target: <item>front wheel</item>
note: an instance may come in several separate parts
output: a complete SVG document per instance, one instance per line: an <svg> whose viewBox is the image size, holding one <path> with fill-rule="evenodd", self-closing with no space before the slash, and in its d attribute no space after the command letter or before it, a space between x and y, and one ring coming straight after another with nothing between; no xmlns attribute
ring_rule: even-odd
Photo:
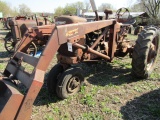
<svg viewBox="0 0 160 120"><path fill-rule="evenodd" d="M64 71L63 66L59 63L55 65L50 71L47 78L47 83L48 91L51 93L56 93L56 86L58 79L63 72Z"/></svg>
<svg viewBox="0 0 160 120"><path fill-rule="evenodd" d="M149 77L149 76L154 68L154 66L156 62L157 57L159 49L159 42L160 38L159 31L154 27L149 27L144 30L138 35L138 38L135 45L133 50L132 61L132 75L139 78L145 78Z"/></svg>
<svg viewBox="0 0 160 120"><path fill-rule="evenodd" d="M79 91L82 84L84 80L83 72L81 68L79 67L71 67L69 68L61 74L61 75L59 79L56 87L57 96L63 99L65 99L72 95L76 94Z"/></svg>

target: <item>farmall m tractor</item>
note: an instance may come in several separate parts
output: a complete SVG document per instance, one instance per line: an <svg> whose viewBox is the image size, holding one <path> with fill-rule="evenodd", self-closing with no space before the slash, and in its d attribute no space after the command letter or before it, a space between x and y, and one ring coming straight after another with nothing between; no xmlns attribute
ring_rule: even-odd
<svg viewBox="0 0 160 120"><path fill-rule="evenodd" d="M128 40L125 40L127 24L120 23L119 19L108 19L108 10L105 10L106 16L106 20L99 20L97 12L94 2L95 1L91 1L94 10L96 14L96 19L92 22L86 22L86 19L75 16L62 16L57 18L57 22L64 25L55 25L57 24L50 25L40 26L28 28L15 53L8 63L3 73L3 76L0 81L0 120L10 120L14 119L19 120L26 120L30 119L32 108L33 103L42 87L44 80L45 73L53 57L57 54L57 64L54 65L49 74L47 80L48 90L52 93L56 93L60 98L64 99L78 92L84 80L83 71L79 66L78 68L78 63L85 62L99 61L101 60L111 62L113 58L119 56L123 56L129 53L132 58L132 73L135 77L148 78L153 69L156 61L159 45L159 31L154 27L149 27L143 30L139 35L135 45L130 47ZM38 58L26 53L26 49L31 42L41 40L45 36L50 36L41 54ZM122 11L121 8L117 13L118 18L119 18L129 10ZM26 89L21 91L18 86L19 84L23 84ZM26 65L30 66L33 70L28 71Z"/></svg>

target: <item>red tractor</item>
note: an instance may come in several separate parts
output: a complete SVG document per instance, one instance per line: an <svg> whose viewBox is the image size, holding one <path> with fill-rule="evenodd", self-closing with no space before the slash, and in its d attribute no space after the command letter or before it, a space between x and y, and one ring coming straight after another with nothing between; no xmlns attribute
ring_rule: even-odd
<svg viewBox="0 0 160 120"><path fill-rule="evenodd" d="M32 106L38 94L42 87L44 80L45 73L53 57L57 54L57 63L52 68L48 76L47 80L48 90L52 93L56 93L60 98L64 99L72 95L76 94L79 90L84 80L83 72L82 68L77 63L85 62L89 62L104 61L111 62L115 57L122 56L129 54L132 59L132 73L135 77L148 78L154 68L159 48L159 42L160 38L158 29L154 27L149 27L142 31L138 36L138 38L134 46L130 45L128 40L125 40L127 24L120 23L118 19L112 19L98 20L98 16L94 2L95 1L90 1L93 5L94 10L96 14L96 21L90 22L86 22L86 19L75 16L62 16L56 19L56 23L60 23L58 25L56 24L44 26L40 26L34 27L29 28L23 37L17 50L8 63L4 71L3 76L0 81L0 119L4 119L9 120L13 119L20 120L29 120L32 110ZM43 37L48 35L50 36L48 40L44 46L40 57L35 57L25 53L31 43L39 40L43 41ZM125 12L129 13L127 9L123 10L121 9L117 14L119 18L123 16ZM20 83L24 85L26 89L23 92L19 90L18 83ZM31 69L27 70L26 63ZM106 11L106 19L108 15Z"/></svg>
<svg viewBox="0 0 160 120"><path fill-rule="evenodd" d="M51 24L53 23L49 22L48 23L47 16L44 16L44 20L37 19L36 15L34 19L34 16L18 16L14 18L11 18L7 20L8 26L10 29L10 33L9 31L7 35L6 35L4 39L5 41L4 45L6 49L9 53L13 53L17 47L19 43L20 39L21 41L23 37L29 26L30 27L40 26L44 25ZM38 43L31 43L30 48L29 46L28 53L36 54L34 53L35 49L37 49L36 44Z"/></svg>

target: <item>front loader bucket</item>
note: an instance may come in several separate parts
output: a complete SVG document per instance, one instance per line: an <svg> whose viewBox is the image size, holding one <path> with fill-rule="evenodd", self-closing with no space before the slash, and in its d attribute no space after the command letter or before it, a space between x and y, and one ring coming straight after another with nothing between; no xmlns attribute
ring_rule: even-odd
<svg viewBox="0 0 160 120"><path fill-rule="evenodd" d="M13 56L8 63L4 71L2 79L0 79L0 120L29 120L31 115L32 110L32 106L43 84L44 80L45 73L52 59L62 44L69 42L73 44L73 46L77 46L77 48L80 48L86 50L88 49L88 52L90 52L100 56L106 59L110 59L109 57L105 55L79 44L77 44L77 41L81 38L83 38L85 34L89 33L98 29L104 28L104 27L113 25L114 21L115 20L107 20L103 21L100 21L94 22L70 24L57 26L53 25L29 28L20 43L15 54ZM34 41L37 41L37 39L42 38L47 35L51 36L50 37L47 42L44 46L43 52L42 52L40 57L38 58L35 57L28 54L27 53L27 46ZM15 79L19 82L24 85L26 89L24 93L19 91L17 86L16 85L15 87L13 82ZM26 69L27 67L22 66L25 64L30 66L34 69L30 72L29 73ZM117 37L113 34L114 41L115 43L115 39ZM113 42L112 42L110 46L115 47ZM111 51L111 55L113 56L114 52L114 51L115 50Z"/></svg>
<svg viewBox="0 0 160 120"><path fill-rule="evenodd" d="M0 120L13 120L15 117L18 110L23 99L23 95L15 88L14 84L11 83L6 80L0 80Z"/></svg>
<svg viewBox="0 0 160 120"><path fill-rule="evenodd" d="M49 64L57 50L59 46L58 44L57 37L57 32L54 32L52 35L54 39L55 40L49 40L47 44L40 57L38 58L23 52L23 48L24 48L32 41L31 36L35 37L33 33L29 34L26 34L26 35L23 42L20 46L17 51L10 60L7 65L3 73L3 77L1 78L0 79L0 120L29 120L32 112L32 106L42 86L43 85L45 72ZM43 33L46 35L51 34L52 31L54 27L54 25L50 26L49 26L45 29L45 31L43 27L38 28L39 31L34 30L37 32L38 36L39 35ZM27 67L25 67L26 65L31 67L32 69L31 71L27 71ZM22 87L26 88L24 89L20 88ZM55 48L54 50L52 49Z"/></svg>

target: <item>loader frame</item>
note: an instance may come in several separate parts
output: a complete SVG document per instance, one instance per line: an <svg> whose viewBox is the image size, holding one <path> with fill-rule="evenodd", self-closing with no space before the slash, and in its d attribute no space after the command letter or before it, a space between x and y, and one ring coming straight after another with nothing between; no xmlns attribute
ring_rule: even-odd
<svg viewBox="0 0 160 120"><path fill-rule="evenodd" d="M24 36L17 51L8 63L7 67L4 71L3 76L0 81L0 86L4 86L6 87L2 89L0 93L0 98L4 100L4 96L3 94L5 93L8 99L2 102L0 101L1 108L0 119L15 119L19 120L23 119L28 120L30 117L33 103L39 92L43 84L44 80L44 76L47 69L52 59L61 45L67 42L72 44L74 46L83 50L87 52L92 53L105 59L108 61L112 61L117 46L116 43L116 33L119 32L121 24L112 19L113 20L105 20L92 22L80 23L64 25L56 26L55 24L53 25L41 26L30 28L28 30ZM84 37L84 35L91 32L102 28L106 28L107 27L111 28L110 29L109 55L105 55L94 50L95 45L98 44L99 40L106 34L106 30L104 30L102 34L91 47L86 46L78 44L78 40ZM39 58L36 58L25 53L23 53L23 51L27 45L33 41L35 37L39 36L49 35L47 34L51 34L51 36L46 45L44 50ZM26 86L27 90L26 94L22 94L14 85L11 81L15 79L17 79ZM21 66L23 62L27 63L34 67L33 71L30 74L26 72L24 68ZM72 59L72 64L76 63L76 60ZM15 107L12 107L11 103L15 105ZM10 94L7 94L7 91L10 91ZM15 100L16 102L18 104L15 104ZM10 82L12 83L8 83L8 81ZM8 113L10 113L9 117Z"/></svg>

